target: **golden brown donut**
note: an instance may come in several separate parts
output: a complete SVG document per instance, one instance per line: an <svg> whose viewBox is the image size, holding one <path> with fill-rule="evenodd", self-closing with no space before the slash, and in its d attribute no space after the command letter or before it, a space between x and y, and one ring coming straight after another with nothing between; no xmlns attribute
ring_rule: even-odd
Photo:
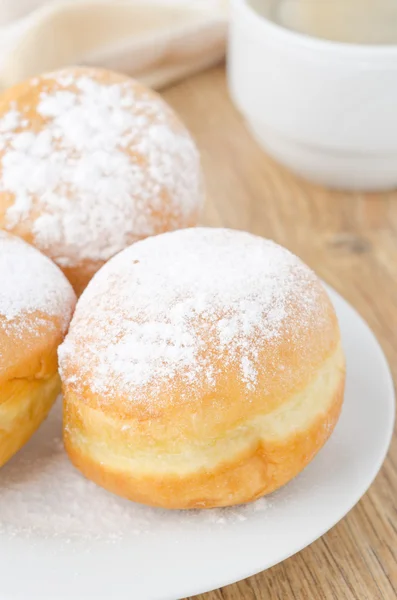
<svg viewBox="0 0 397 600"><path fill-rule="evenodd" d="M331 434L340 413L344 391L345 365L336 315L324 287L312 271L290 252L270 241L241 231L198 228L168 233L141 241L110 260L96 275L79 300L68 335L59 350L60 369L64 395L64 443L71 460L82 473L105 488L137 502L169 508L193 508L223 506L249 502L284 485L310 462Z"/></svg>
<svg viewBox="0 0 397 600"><path fill-rule="evenodd" d="M0 230L0 436L0 467L4 464L30 437L44 419L60 391L60 381L57 369L57 347L62 340L68 326L75 303L75 295L70 284L56 265L34 248L22 240Z"/></svg>
<svg viewBox="0 0 397 600"><path fill-rule="evenodd" d="M126 76L101 69L71 67L33 78L15 86L0 96L0 227L22 237L55 261L71 282L79 295L94 273L112 256L139 239L166 231L196 225L203 200L202 177L198 152L189 133L169 106L154 92Z"/></svg>

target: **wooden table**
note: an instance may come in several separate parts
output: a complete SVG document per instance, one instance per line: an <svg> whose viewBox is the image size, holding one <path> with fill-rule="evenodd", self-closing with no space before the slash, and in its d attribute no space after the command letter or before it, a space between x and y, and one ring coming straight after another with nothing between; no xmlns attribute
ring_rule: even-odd
<svg viewBox="0 0 397 600"><path fill-rule="evenodd" d="M165 91L164 96L177 110L194 135L200 148L207 181L208 197L204 218L204 224L242 229L274 239L296 253L359 310L378 337L390 362L396 381L397 373L397 193L369 194L331 192L298 179L264 154L248 134L240 117L229 100L223 67L219 67L196 76ZM370 490L349 515L322 538L292 558L250 579L198 597L197 600L395 600L397 596L397 444L394 438L391 450L383 468Z"/></svg>

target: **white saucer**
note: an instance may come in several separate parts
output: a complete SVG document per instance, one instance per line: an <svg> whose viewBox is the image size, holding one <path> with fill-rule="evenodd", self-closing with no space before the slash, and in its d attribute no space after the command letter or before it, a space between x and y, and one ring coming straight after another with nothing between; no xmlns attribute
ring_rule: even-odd
<svg viewBox="0 0 397 600"><path fill-rule="evenodd" d="M339 295L330 290L340 321L348 367L346 395L342 416L329 442L305 471L282 490L248 507L200 512L169 512L143 507L115 497L82 478L68 462L63 452L60 439L60 411L58 406L36 436L0 473L0 520L1 600L71 600L101 599L134 600L171 600L204 592L242 579L276 564L307 546L338 522L357 502L374 479L384 459L392 435L394 416L394 396L392 379L384 356L376 340L362 319Z"/></svg>

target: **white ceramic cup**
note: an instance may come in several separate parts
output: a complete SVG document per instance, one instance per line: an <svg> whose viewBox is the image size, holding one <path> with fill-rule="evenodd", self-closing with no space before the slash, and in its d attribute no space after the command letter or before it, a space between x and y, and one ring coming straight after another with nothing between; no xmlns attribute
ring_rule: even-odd
<svg viewBox="0 0 397 600"><path fill-rule="evenodd" d="M232 98L245 118L252 133L267 152L297 173L313 181L335 188L375 191L397 187L397 45L361 45L335 42L308 36L289 30L274 23L254 10L248 0L232 0L228 63L229 86Z"/></svg>

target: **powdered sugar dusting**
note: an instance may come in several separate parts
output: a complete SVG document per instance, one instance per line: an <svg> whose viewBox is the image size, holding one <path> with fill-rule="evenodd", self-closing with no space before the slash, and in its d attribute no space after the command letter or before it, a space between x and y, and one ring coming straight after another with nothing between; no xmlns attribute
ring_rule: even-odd
<svg viewBox="0 0 397 600"><path fill-rule="evenodd" d="M13 200L6 213L5 227L11 230L30 219L35 244L63 267L76 265L83 259L103 262L139 238L193 223L202 201L202 186L199 156L191 137L166 104L156 95L128 79L105 82L97 70L71 69L44 76L41 81L42 88L36 110L30 121L20 112L21 106L10 105L9 111L0 118L0 156L1 169L0 192L12 194Z"/></svg>
<svg viewBox="0 0 397 600"><path fill-rule="evenodd" d="M218 379L229 366L237 367L246 390L256 389L259 369L270 369L270 365L258 365L258 349L264 344L277 345L292 305L300 320L295 329L303 328L318 318L318 285L314 274L294 255L270 241L242 232L228 230L198 228L165 234L140 242L112 259L95 277L79 301L68 336L59 350L61 376L78 391L87 384L106 403L116 391L133 402L160 402L160 390L171 391L182 379L187 401L205 390L216 389Z"/></svg>
<svg viewBox="0 0 397 600"><path fill-rule="evenodd" d="M258 512L263 513L271 508L272 501L264 498L250 505L230 508L201 511L169 511L142 506L111 494L87 480L72 466L63 449L61 405L59 401L38 433L0 472L0 533L21 537L36 538L56 538L67 543L73 540L98 540L112 542L126 538L147 535L157 535L161 529L171 529L174 537L176 524L195 528L207 523L217 527L225 527L247 520Z"/></svg>
<svg viewBox="0 0 397 600"><path fill-rule="evenodd" d="M50 316L56 316L61 317L65 330L69 322L75 299L74 293L69 283L59 269L46 257L41 254L34 248L20 239L0 230L0 314L2 326L11 326L14 319L29 313L43 313ZM40 321L40 314L36 317Z"/></svg>

